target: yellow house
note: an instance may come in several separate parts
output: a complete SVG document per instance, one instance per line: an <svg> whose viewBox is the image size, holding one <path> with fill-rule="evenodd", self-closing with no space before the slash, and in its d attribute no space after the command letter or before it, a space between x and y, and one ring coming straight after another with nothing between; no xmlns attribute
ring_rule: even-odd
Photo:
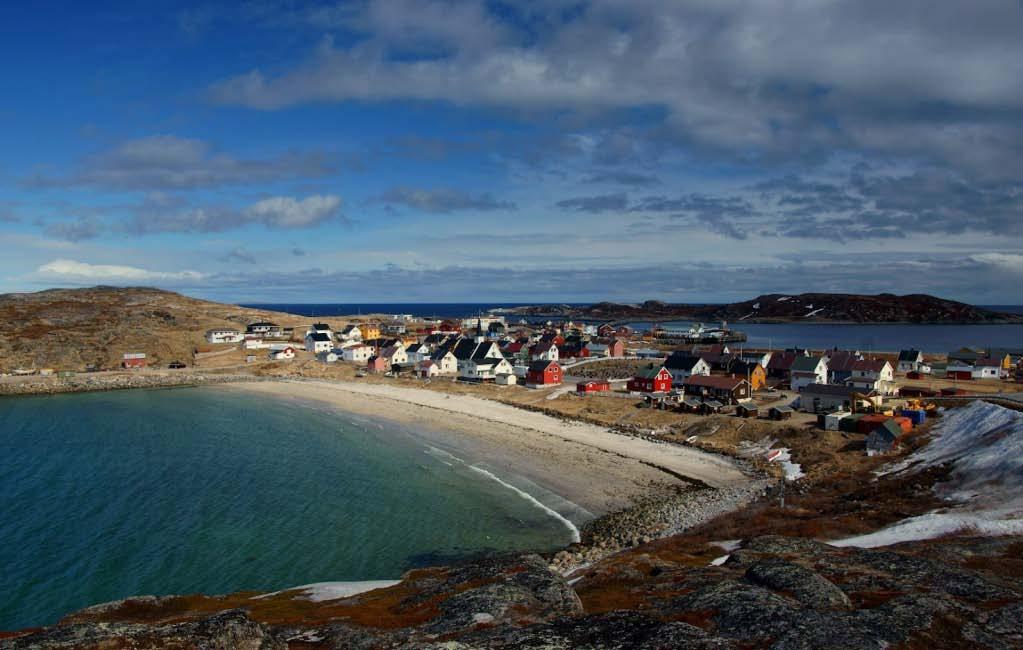
<svg viewBox="0 0 1023 650"><path fill-rule="evenodd" d="M363 340L370 340L380 338L381 334L379 323L365 323L359 325Z"/></svg>

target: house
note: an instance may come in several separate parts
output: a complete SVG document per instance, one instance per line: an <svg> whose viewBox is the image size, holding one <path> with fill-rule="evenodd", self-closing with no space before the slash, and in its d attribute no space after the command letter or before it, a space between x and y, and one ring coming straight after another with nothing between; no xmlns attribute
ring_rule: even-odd
<svg viewBox="0 0 1023 650"><path fill-rule="evenodd" d="M768 415L769 419L778 421L791 419L794 410L789 407L785 406L777 406L769 409Z"/></svg>
<svg viewBox="0 0 1023 650"><path fill-rule="evenodd" d="M862 392L853 387L846 385L820 384L815 383L804 386L800 389L800 406L804 411L820 413L827 413L837 411L850 411L856 401L856 405L865 405L873 407L880 406L883 398L875 392Z"/></svg>
<svg viewBox="0 0 1023 650"><path fill-rule="evenodd" d="M803 356L791 351L777 353L773 354L766 368L769 377L780 379L789 379L792 366L797 358Z"/></svg>
<svg viewBox="0 0 1023 650"><path fill-rule="evenodd" d="M214 328L206 331L205 336L205 340L209 343L213 344L236 343L243 341L244 336L239 330L228 328Z"/></svg>
<svg viewBox="0 0 1023 650"><path fill-rule="evenodd" d="M404 348L409 362L417 363L429 358L430 354L430 350L429 346L423 343L413 343Z"/></svg>
<svg viewBox="0 0 1023 650"><path fill-rule="evenodd" d="M428 379L439 375L439 365L430 359L426 359L419 362L416 367L416 374L421 378Z"/></svg>
<svg viewBox="0 0 1023 650"><path fill-rule="evenodd" d="M378 356L384 359L385 362L390 366L407 363L409 359L404 347L400 345L395 345L381 350Z"/></svg>
<svg viewBox="0 0 1023 650"><path fill-rule="evenodd" d="M349 324L342 329L338 334L339 341L362 341L364 335L358 325L353 324Z"/></svg>
<svg viewBox="0 0 1023 650"><path fill-rule="evenodd" d="M542 341L531 347L529 351L531 361L557 361L560 357L557 345L553 341L545 342Z"/></svg>
<svg viewBox="0 0 1023 650"><path fill-rule="evenodd" d="M384 373L390 371L390 364L380 356L374 355L367 360L367 365L366 370L371 373Z"/></svg>
<svg viewBox="0 0 1023 650"><path fill-rule="evenodd" d="M605 380L591 380L577 383L576 388L577 393L584 395L611 391L611 385L609 381Z"/></svg>
<svg viewBox="0 0 1023 650"><path fill-rule="evenodd" d="M275 361L290 360L294 359L296 354L295 349L291 346L287 346L280 348L272 348L268 354L268 358Z"/></svg>
<svg viewBox="0 0 1023 650"><path fill-rule="evenodd" d="M979 379L1000 379L1008 376L1008 369L1003 359L987 357L979 359L975 362L973 377Z"/></svg>
<svg viewBox="0 0 1023 650"><path fill-rule="evenodd" d="M924 372L923 367L925 367L923 354L919 350L911 349L900 351L897 363L897 370L902 373L915 372Z"/></svg>
<svg viewBox="0 0 1023 650"><path fill-rule="evenodd" d="M603 324L597 327L597 336L603 338L609 338L615 336L616 330L614 326L610 324Z"/></svg>
<svg viewBox="0 0 1023 650"><path fill-rule="evenodd" d="M370 340L380 338L382 335L381 329L379 323L366 322L368 323L362 323L359 327L363 340Z"/></svg>
<svg viewBox="0 0 1023 650"><path fill-rule="evenodd" d="M767 376L766 371L760 363L754 362L737 361L731 365L731 373L736 376L743 377L750 383L751 390L756 391L765 388L767 383Z"/></svg>
<svg viewBox="0 0 1023 650"><path fill-rule="evenodd" d="M495 381L498 375L507 374L515 374L512 366L502 357L480 357L482 358L470 359L463 368L459 370L459 378L468 381L480 382Z"/></svg>
<svg viewBox="0 0 1023 650"><path fill-rule="evenodd" d="M825 357L815 356L797 356L791 364L789 383L792 390L798 391L803 387L810 384L825 384L828 379L828 364Z"/></svg>
<svg viewBox="0 0 1023 650"><path fill-rule="evenodd" d="M866 448L868 456L872 456L878 454L888 453L894 448L896 439L903 433L902 429L894 419L889 419L873 430L866 438Z"/></svg>
<svg viewBox="0 0 1023 650"><path fill-rule="evenodd" d="M733 376L707 376L693 375L686 379L683 386L686 395L702 397L704 401L711 399L719 401L726 405L737 403L742 400L750 399L752 393L750 385L745 379Z"/></svg>
<svg viewBox="0 0 1023 650"><path fill-rule="evenodd" d="M968 381L973 379L975 375L975 368L972 362L956 361L950 360L945 371L945 377L949 379L960 381Z"/></svg>
<svg viewBox="0 0 1023 650"><path fill-rule="evenodd" d="M333 341L331 336L325 332L312 332L307 334L305 341L305 350L316 354L328 351L333 348Z"/></svg>
<svg viewBox="0 0 1023 650"><path fill-rule="evenodd" d="M510 386L517 385L518 381L518 376L514 373L506 373L498 374L495 379L495 384L505 386Z"/></svg>
<svg viewBox="0 0 1023 650"><path fill-rule="evenodd" d="M877 380L883 382L892 382L894 379L894 370L890 362L883 360L871 360L864 359L853 362L851 369L853 378L868 378Z"/></svg>
<svg viewBox="0 0 1023 650"><path fill-rule="evenodd" d="M711 372L711 368L707 361L702 358L683 351L676 351L671 354L665 362L665 367L668 369L672 376L673 383L680 384L686 379L693 375L701 375L708 376Z"/></svg>
<svg viewBox="0 0 1023 650"><path fill-rule="evenodd" d="M828 366L828 382L836 384L840 384L853 377L853 366L862 359L861 355L855 352L835 350L829 353L827 362Z"/></svg>
<svg viewBox="0 0 1023 650"><path fill-rule="evenodd" d="M964 362L971 365L978 359L988 356L987 352L983 349L970 347L965 347L956 351L948 352L947 359L950 366L954 362Z"/></svg>
<svg viewBox="0 0 1023 650"><path fill-rule="evenodd" d="M122 368L132 370L147 368L147 355L144 353L124 353L122 356Z"/></svg>
<svg viewBox="0 0 1023 650"><path fill-rule="evenodd" d="M434 352L429 359L437 366L438 374L443 375L456 375L458 372L458 360L451 351L442 349Z"/></svg>
<svg viewBox="0 0 1023 650"><path fill-rule="evenodd" d="M324 363L335 363L343 358L339 350L333 350L317 353L315 358Z"/></svg>
<svg viewBox="0 0 1023 650"><path fill-rule="evenodd" d="M751 400L743 400L745 401L740 401L736 408L736 415L743 418L757 418L759 414L758 406Z"/></svg>
<svg viewBox="0 0 1023 650"><path fill-rule="evenodd" d="M584 345L580 343L574 344L567 342L565 344L557 347L559 359L570 359L587 358L591 355L589 349Z"/></svg>
<svg viewBox="0 0 1023 650"><path fill-rule="evenodd" d="M283 338L285 335L285 329L274 323L270 322L257 322L249 324L246 328L246 334L264 338Z"/></svg>
<svg viewBox="0 0 1023 650"><path fill-rule="evenodd" d="M328 324L322 323L313 323L307 330L306 334L307 338L310 334L320 333L325 334L332 339L333 337L333 333L332 329Z"/></svg>
<svg viewBox="0 0 1023 650"><path fill-rule="evenodd" d="M265 349L271 347L271 344L261 339L250 336L246 336L243 345L244 349L248 350L259 349Z"/></svg>
<svg viewBox="0 0 1023 650"><path fill-rule="evenodd" d="M359 344L343 348L342 353L342 357L344 361L352 363L364 363L368 361L371 356L373 356L374 350L371 346Z"/></svg>
<svg viewBox="0 0 1023 650"><path fill-rule="evenodd" d="M526 378L526 385L530 387L540 387L558 385L562 384L563 376L563 370L557 361L549 360L535 360L528 367Z"/></svg>
<svg viewBox="0 0 1023 650"><path fill-rule="evenodd" d="M672 384L672 376L670 371L662 365L656 364L650 364L645 368L641 369L632 379L627 382L627 390L630 392L667 392L671 390Z"/></svg>

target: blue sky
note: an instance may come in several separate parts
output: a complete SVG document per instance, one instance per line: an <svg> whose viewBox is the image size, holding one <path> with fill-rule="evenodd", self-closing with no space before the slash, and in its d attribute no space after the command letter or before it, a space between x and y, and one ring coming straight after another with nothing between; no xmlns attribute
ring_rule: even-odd
<svg viewBox="0 0 1023 650"><path fill-rule="evenodd" d="M724 302L773 291L926 292L978 303L1023 303L1023 4L1008 1L934 2L543 0L528 3L460 0L370 0L328 3L265 0L240 3L35 3L0 8L0 46L5 61L0 119L0 292L102 284L159 286L220 300L306 302L671 300Z"/></svg>

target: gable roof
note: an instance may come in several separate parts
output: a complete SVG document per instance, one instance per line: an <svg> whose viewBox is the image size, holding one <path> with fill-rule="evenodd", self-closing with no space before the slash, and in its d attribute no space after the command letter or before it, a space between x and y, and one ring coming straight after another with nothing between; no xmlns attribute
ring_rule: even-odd
<svg viewBox="0 0 1023 650"><path fill-rule="evenodd" d="M851 369L857 371L867 371L880 373L888 363L886 360L865 360L858 360L852 364Z"/></svg>
<svg viewBox="0 0 1023 650"><path fill-rule="evenodd" d="M328 331L331 329L329 325L322 323L316 323L312 325L312 329L318 331Z"/></svg>
<svg viewBox="0 0 1023 650"><path fill-rule="evenodd" d="M921 358L921 354L919 350L911 349L900 351L898 361L905 361L916 362Z"/></svg>
<svg viewBox="0 0 1023 650"><path fill-rule="evenodd" d="M636 378L649 379L654 379L663 371L668 370L662 365L655 365L651 364L645 368L640 369L636 374Z"/></svg>
<svg viewBox="0 0 1023 650"><path fill-rule="evenodd" d="M315 332L309 335L311 339L315 342L331 342L330 336L326 334L321 332Z"/></svg>
<svg viewBox="0 0 1023 650"><path fill-rule="evenodd" d="M768 369L775 370L790 370L797 357L796 353L787 351L785 352L773 354L768 364Z"/></svg>
<svg viewBox="0 0 1023 650"><path fill-rule="evenodd" d="M810 357L800 356L795 358L791 366L791 370L795 372L815 372L822 359L821 357L813 356Z"/></svg>
<svg viewBox="0 0 1023 650"><path fill-rule="evenodd" d="M700 357L684 351L676 351L671 354L665 362L665 366L669 369L678 369L690 371L701 361L704 360Z"/></svg>
<svg viewBox="0 0 1023 650"><path fill-rule="evenodd" d="M538 360L530 363L527 369L531 372L542 372L548 369L552 364L560 369L560 365L556 362L552 360Z"/></svg>

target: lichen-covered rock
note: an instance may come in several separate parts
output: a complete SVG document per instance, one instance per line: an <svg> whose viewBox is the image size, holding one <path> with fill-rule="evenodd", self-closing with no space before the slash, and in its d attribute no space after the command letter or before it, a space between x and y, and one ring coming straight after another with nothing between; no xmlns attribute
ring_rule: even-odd
<svg viewBox="0 0 1023 650"><path fill-rule="evenodd" d="M802 566L783 560L774 559L759 561L748 568L745 574L746 578L754 583L776 591L788 592L804 606L815 609L846 609L852 606L849 598L836 586L822 576Z"/></svg>

